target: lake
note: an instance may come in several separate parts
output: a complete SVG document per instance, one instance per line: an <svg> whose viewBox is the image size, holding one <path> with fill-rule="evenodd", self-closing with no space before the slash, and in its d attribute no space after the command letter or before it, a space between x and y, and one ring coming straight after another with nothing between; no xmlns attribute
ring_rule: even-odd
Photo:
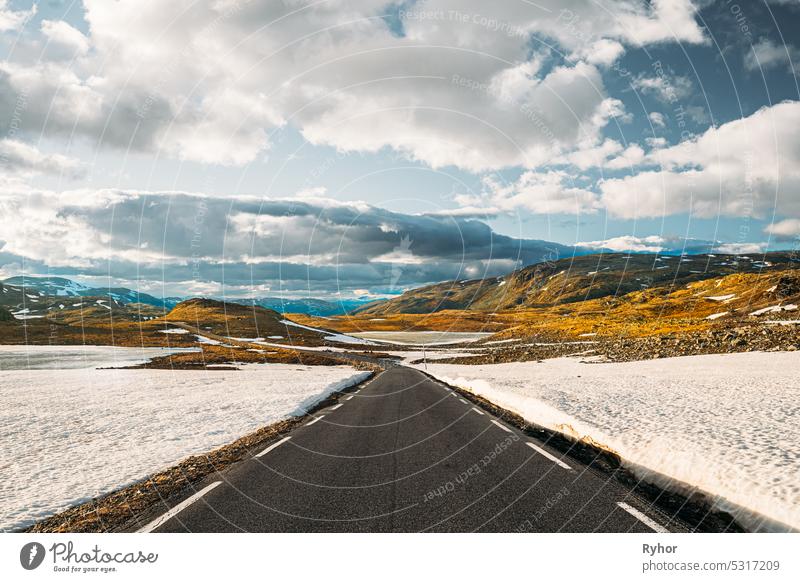
<svg viewBox="0 0 800 582"><path fill-rule="evenodd" d="M371 331L367 332L352 333L348 335L381 343L400 345L445 345L476 341L493 334L481 332L453 332L431 331Z"/></svg>
<svg viewBox="0 0 800 582"><path fill-rule="evenodd" d="M27 345L0 345L0 371L58 369L76 369L106 367L121 367L146 363L154 358L176 353L198 351L198 348L166 348L156 347L144 348L136 347L90 346L77 345L73 346Z"/></svg>

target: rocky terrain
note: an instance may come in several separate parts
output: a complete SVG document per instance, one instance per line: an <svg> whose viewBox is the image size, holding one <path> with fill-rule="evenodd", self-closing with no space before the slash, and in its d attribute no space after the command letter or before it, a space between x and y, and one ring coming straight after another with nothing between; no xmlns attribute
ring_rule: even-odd
<svg viewBox="0 0 800 582"><path fill-rule="evenodd" d="M619 338L603 338L579 341L547 341L543 338L533 343L523 341L475 349L475 356L437 359L440 363L483 364L538 360L567 356L579 356L596 361L631 361L681 356L758 351L795 351L800 349L800 324L784 325L743 322L729 329L717 328L677 335Z"/></svg>

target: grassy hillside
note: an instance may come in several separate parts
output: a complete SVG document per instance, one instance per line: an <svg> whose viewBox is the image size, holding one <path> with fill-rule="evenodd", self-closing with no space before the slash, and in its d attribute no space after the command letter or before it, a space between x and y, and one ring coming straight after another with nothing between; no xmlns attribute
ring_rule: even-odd
<svg viewBox="0 0 800 582"><path fill-rule="evenodd" d="M622 296L632 292L655 288L673 290L692 282L738 273L762 273L799 267L790 253L777 252L756 258L721 255L698 255L677 257L648 254L633 255L614 253L581 256L533 265L513 272L507 276L482 280L452 281L408 291L396 299L367 305L354 311L353 315L379 317L400 313L423 314L446 310L500 311L558 305L612 296Z"/></svg>
<svg viewBox="0 0 800 582"><path fill-rule="evenodd" d="M795 270L797 265L788 253L772 253L762 260L716 256L673 258L644 255L625 257L621 255L588 257L520 270L500 280L466 282L449 295L454 305L467 305L462 309L434 310L428 313L393 313L397 309L434 304L443 291L457 286L454 282L412 291L397 299L350 316L324 320L328 327L344 332L414 330L486 331L497 333L489 341L526 339L588 341L683 334L741 326L759 326L759 333L771 333L777 327L769 321L799 317L795 306L800 303L800 271ZM294 317L309 325L319 324L321 320Z"/></svg>

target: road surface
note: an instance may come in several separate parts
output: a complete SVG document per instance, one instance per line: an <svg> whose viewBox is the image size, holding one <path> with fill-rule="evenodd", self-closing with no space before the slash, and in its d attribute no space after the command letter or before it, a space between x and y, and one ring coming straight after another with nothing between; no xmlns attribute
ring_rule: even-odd
<svg viewBox="0 0 800 582"><path fill-rule="evenodd" d="M417 370L395 366L353 393L342 397L336 405L317 411L309 421L258 453L199 484L191 495L171 507L163 506L136 526L141 531L172 532L495 532L628 532L685 531L682 525L670 521L646 501L610 477L585 466L508 425Z"/></svg>

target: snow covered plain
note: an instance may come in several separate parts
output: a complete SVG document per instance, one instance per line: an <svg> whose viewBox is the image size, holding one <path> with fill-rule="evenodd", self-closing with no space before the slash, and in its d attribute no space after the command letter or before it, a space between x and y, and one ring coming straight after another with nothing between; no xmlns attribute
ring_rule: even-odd
<svg viewBox="0 0 800 582"><path fill-rule="evenodd" d="M785 529L781 523L800 530L800 384L797 372L800 368L800 352L752 353L695 356L622 363L583 363L577 358L564 358L535 362L471 366L428 363L427 371L442 380L467 389L517 413L533 423L581 438L586 436L616 451L638 476L677 488L696 487L717 496L718 507L729 510L752 529Z"/></svg>
<svg viewBox="0 0 800 582"><path fill-rule="evenodd" d="M0 483L0 530L14 530L105 492L116 489L176 463L190 455L202 453L231 442L256 429L305 410L329 394L358 382L371 375L346 366L323 367L271 364L244 365L240 371L103 370L90 369L0 371L0 465L4 476Z"/></svg>

